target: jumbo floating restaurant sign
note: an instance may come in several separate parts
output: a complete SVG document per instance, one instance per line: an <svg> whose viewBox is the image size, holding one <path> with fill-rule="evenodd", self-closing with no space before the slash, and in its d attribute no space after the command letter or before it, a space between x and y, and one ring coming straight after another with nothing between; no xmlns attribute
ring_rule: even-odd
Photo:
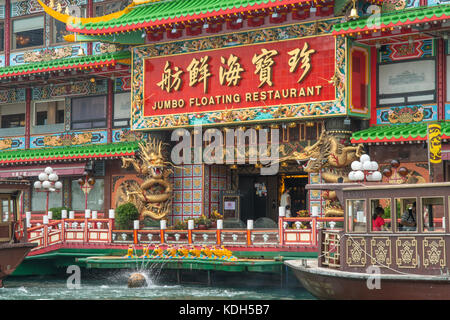
<svg viewBox="0 0 450 320"><path fill-rule="evenodd" d="M131 126L133 130L142 130L191 126L199 124L206 125L283 120L345 114L345 40L328 35L331 24L328 20L317 23L312 22L246 32L152 44L133 48L133 91Z"/></svg>
<svg viewBox="0 0 450 320"><path fill-rule="evenodd" d="M186 54L145 59L144 91L145 103L144 116L148 116L223 110L228 109L247 108L331 100L335 100L335 87L327 81L333 76L335 62L334 53L335 49L334 40L329 37L321 37L272 43Z"/></svg>

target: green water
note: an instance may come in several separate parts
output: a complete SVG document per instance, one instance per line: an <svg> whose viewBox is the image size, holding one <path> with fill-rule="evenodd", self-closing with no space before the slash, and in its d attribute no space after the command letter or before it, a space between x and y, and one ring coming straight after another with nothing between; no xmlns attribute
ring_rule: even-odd
<svg viewBox="0 0 450 320"><path fill-rule="evenodd" d="M0 300L118 300L308 300L315 299L301 287L289 288L283 288L271 286L265 287L257 287L253 285L243 283L237 286L211 286L195 284L167 284L154 281L148 276L148 286L140 288L127 288L127 280L131 271L124 271L106 276L91 275L82 277L79 289L72 289L67 287L67 277L10 277L4 280L4 287L0 289Z"/></svg>

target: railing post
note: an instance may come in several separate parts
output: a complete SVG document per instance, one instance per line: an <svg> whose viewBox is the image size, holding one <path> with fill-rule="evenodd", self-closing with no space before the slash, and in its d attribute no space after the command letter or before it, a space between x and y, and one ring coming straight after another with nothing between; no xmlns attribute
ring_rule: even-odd
<svg viewBox="0 0 450 320"><path fill-rule="evenodd" d="M29 240L30 235L31 237L31 233L28 233L28 229L31 228L31 212L26 212L26 239L27 243ZM24 233L25 235L25 232Z"/></svg>
<svg viewBox="0 0 450 320"><path fill-rule="evenodd" d="M311 224L311 229L312 245L315 246L317 245L317 217L313 216L312 219Z"/></svg>
<svg viewBox="0 0 450 320"><path fill-rule="evenodd" d="M192 231L194 228L194 220L188 220L188 244L192 244Z"/></svg>
<svg viewBox="0 0 450 320"><path fill-rule="evenodd" d="M166 220L160 220L160 238L161 244L164 244L165 242L164 237L165 231L167 224L166 225Z"/></svg>
<svg viewBox="0 0 450 320"><path fill-rule="evenodd" d="M221 246L221 232L223 228L223 221L222 219L218 219L216 223L217 223L216 230L216 239L217 245Z"/></svg>
<svg viewBox="0 0 450 320"><path fill-rule="evenodd" d="M138 245L138 234L139 224L139 220L134 220L133 223L134 230L133 231L133 236L135 246L137 243Z"/></svg>
<svg viewBox="0 0 450 320"><path fill-rule="evenodd" d="M109 243L112 243L112 231L114 226L115 210L113 209L109 209L109 220L108 227L109 225L108 235L108 239Z"/></svg>
<svg viewBox="0 0 450 320"><path fill-rule="evenodd" d="M43 246L44 248L48 246L48 216L43 216Z"/></svg>
<svg viewBox="0 0 450 320"><path fill-rule="evenodd" d="M251 233L253 229L253 220L247 220L247 245L250 246L252 245L251 234Z"/></svg>
<svg viewBox="0 0 450 320"><path fill-rule="evenodd" d="M91 210L90 209L86 209L85 211L85 215L84 224L85 222L84 229L84 242L87 243L89 239L88 232L89 232L88 223L88 219L89 219L91 214Z"/></svg>
<svg viewBox="0 0 450 320"><path fill-rule="evenodd" d="M282 247L284 244L284 222L285 212L285 208L284 206L280 206L279 209L279 217L278 226L279 236L279 243Z"/></svg>
<svg viewBox="0 0 450 320"><path fill-rule="evenodd" d="M63 244L65 241L65 221L67 218L67 210L62 210L61 213L61 240Z"/></svg>

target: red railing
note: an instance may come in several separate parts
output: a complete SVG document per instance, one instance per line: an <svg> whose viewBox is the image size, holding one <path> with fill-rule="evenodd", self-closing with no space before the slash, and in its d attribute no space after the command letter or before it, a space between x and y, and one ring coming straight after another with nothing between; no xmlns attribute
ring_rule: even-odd
<svg viewBox="0 0 450 320"><path fill-rule="evenodd" d="M47 224L33 226L27 230L29 242L34 242L38 244L33 250L41 249L53 245L61 243L112 243L112 232L114 223L114 219L64 219L62 220L55 220L51 221Z"/></svg>
<svg viewBox="0 0 450 320"><path fill-rule="evenodd" d="M280 245L302 245L317 246L318 242L318 229L323 228L325 223L330 225L330 228L338 230L343 228L336 224L344 221L344 217L299 217L293 218L279 217L279 223L278 223L280 238ZM287 228L287 227L290 223L293 227Z"/></svg>
<svg viewBox="0 0 450 320"><path fill-rule="evenodd" d="M33 250L45 248L57 244L72 243L87 244L91 243L116 244L170 244L217 245L254 247L261 246L305 246L314 247L318 245L317 235L319 228L325 227L319 224L335 224L332 229L339 230L337 223L343 222L343 218L335 217L331 218L313 217L290 218L280 217L278 229L244 229L172 230L161 229L139 230L114 230L114 219L74 219L52 220L47 224L33 226L28 229L28 241L39 244Z"/></svg>

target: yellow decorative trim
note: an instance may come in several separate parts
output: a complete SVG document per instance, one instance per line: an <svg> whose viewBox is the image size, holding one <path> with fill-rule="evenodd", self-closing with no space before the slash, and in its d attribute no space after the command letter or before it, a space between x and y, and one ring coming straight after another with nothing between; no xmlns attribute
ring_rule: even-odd
<svg viewBox="0 0 450 320"><path fill-rule="evenodd" d="M366 240L362 237L354 237L346 240L346 262L349 267L364 267L366 264Z"/></svg>
<svg viewBox="0 0 450 320"><path fill-rule="evenodd" d="M131 65L131 59L121 59L116 61L119 63L126 64L128 65Z"/></svg>
<svg viewBox="0 0 450 320"><path fill-rule="evenodd" d="M67 24L69 23L73 24L80 23L84 24L91 23L104 22L121 17L123 14L127 13L136 5L135 1L122 10L117 12L102 16L98 17L90 18L84 18L74 17L67 14L61 13L53 9L48 6L41 0L37 0L47 14L57 20Z"/></svg>
<svg viewBox="0 0 450 320"><path fill-rule="evenodd" d="M424 267L433 266L433 267L439 264L440 267L446 267L446 261L445 240L441 237L425 237L422 243L423 247L423 263Z"/></svg>
<svg viewBox="0 0 450 320"><path fill-rule="evenodd" d="M385 266L389 267L392 262L391 241L388 237L374 237L370 240L371 248L371 263L375 265Z"/></svg>
<svg viewBox="0 0 450 320"><path fill-rule="evenodd" d="M398 237L396 241L396 263L399 268L417 268L418 266L417 240L413 237Z"/></svg>

